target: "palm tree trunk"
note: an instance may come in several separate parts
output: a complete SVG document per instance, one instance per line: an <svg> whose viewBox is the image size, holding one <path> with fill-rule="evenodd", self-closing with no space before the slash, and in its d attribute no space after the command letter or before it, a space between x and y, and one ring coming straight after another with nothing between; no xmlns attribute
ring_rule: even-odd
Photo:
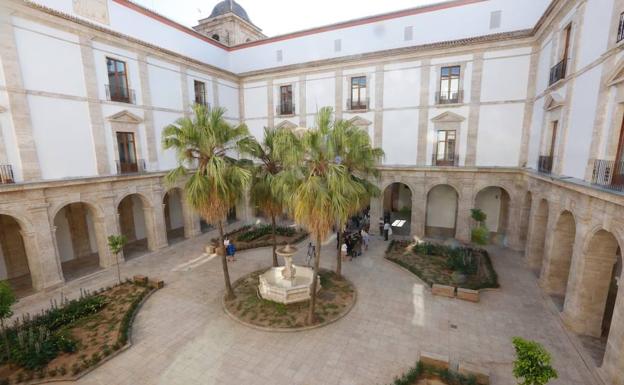
<svg viewBox="0 0 624 385"><path fill-rule="evenodd" d="M315 320L315 315L316 295L318 275L320 263L321 245L322 240L320 235L317 235L317 239L316 242L317 246L315 258L312 282L311 293L311 297L307 322L310 325L314 324Z"/></svg>
<svg viewBox="0 0 624 385"><path fill-rule="evenodd" d="M341 278L342 259L341 255L342 249L342 230L343 226L342 223L339 223L337 235L337 246L338 244L337 250L336 269L335 271L338 278Z"/></svg>
<svg viewBox="0 0 624 385"><path fill-rule="evenodd" d="M272 251L273 263L273 267L278 267L278 261L276 251L277 244L276 235L276 223L275 214L271 212L272 230Z"/></svg>
<svg viewBox="0 0 624 385"><path fill-rule="evenodd" d="M228 267L224 245L224 235L223 224L221 220L219 220L218 224L220 245L218 245L217 250L221 257L224 276L226 291L226 300L232 300L236 298L231 285Z"/></svg>

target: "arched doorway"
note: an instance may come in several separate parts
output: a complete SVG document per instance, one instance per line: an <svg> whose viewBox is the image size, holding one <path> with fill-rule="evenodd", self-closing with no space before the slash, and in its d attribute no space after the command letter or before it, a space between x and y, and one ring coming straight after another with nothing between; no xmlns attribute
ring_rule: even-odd
<svg viewBox="0 0 624 385"><path fill-rule="evenodd" d="M118 206L119 225L121 233L127 237L128 242L124 248L124 258L127 260L145 253L149 250L148 243L149 234L146 217L146 211L150 206L146 198L138 194L131 194L122 199Z"/></svg>
<svg viewBox="0 0 624 385"><path fill-rule="evenodd" d="M521 216L519 240L520 240L522 246L525 247L528 236L528 231L531 212L532 202L532 195L530 191L527 191L524 198L522 207Z"/></svg>
<svg viewBox="0 0 624 385"><path fill-rule="evenodd" d="M482 210L487 216L486 221L486 225L490 232L490 243L504 245L506 242L506 238L509 220L510 196L506 190L500 187L494 186L489 186L479 191L475 198L475 203L474 207Z"/></svg>
<svg viewBox="0 0 624 385"><path fill-rule="evenodd" d="M391 184L385 188L383 198L383 212L384 222L387 222L391 224L393 234L398 235L410 236L411 227L412 199L412 193L409 187L402 183L398 183Z"/></svg>
<svg viewBox="0 0 624 385"><path fill-rule="evenodd" d="M553 296L558 304L562 307L565 300L566 293L576 234L576 227L575 220L571 212L565 210L558 218L554 232L549 254L544 264L540 278L542 285L547 292Z"/></svg>
<svg viewBox="0 0 624 385"><path fill-rule="evenodd" d="M183 211L181 190L175 187L166 193L163 199L163 205L167 238L168 244L176 243L184 239L184 218Z"/></svg>
<svg viewBox="0 0 624 385"><path fill-rule="evenodd" d="M536 213L532 213L533 217L533 225L526 249L528 263L530 268L533 269L538 276L542 268L543 258L549 211L548 202L546 199L542 199L539 203L535 212Z"/></svg>
<svg viewBox="0 0 624 385"><path fill-rule="evenodd" d="M427 202L425 228L425 236L436 238L451 238L455 237L457 220L458 198L458 193L451 185L437 185L430 190L427 195Z"/></svg>
<svg viewBox="0 0 624 385"><path fill-rule="evenodd" d="M21 233L22 229L20 225L14 217L0 214L0 280L7 280L17 296L22 297L30 294L34 292L32 280L26 251L23 238Z"/></svg>
<svg viewBox="0 0 624 385"><path fill-rule="evenodd" d="M54 225L56 229L56 243L63 273L65 280L69 281L92 273L100 268L100 261L97 242L93 209L87 204L80 202L75 202L62 207L56 214L54 218Z"/></svg>

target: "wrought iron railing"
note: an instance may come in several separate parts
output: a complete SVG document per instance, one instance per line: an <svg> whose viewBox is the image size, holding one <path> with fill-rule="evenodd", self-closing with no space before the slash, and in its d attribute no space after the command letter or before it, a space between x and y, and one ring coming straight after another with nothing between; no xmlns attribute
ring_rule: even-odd
<svg viewBox="0 0 624 385"><path fill-rule="evenodd" d="M453 92L447 91L438 91L436 94L436 104L457 104L463 102L463 90L458 90Z"/></svg>
<svg viewBox="0 0 624 385"><path fill-rule="evenodd" d="M439 154L439 155L434 153L432 156L432 166L459 166L459 154L455 153L443 154Z"/></svg>
<svg viewBox="0 0 624 385"><path fill-rule="evenodd" d="M121 102L125 103L136 104L136 99L134 90L126 87L117 86L105 85L106 95L107 100L112 101Z"/></svg>
<svg viewBox="0 0 624 385"><path fill-rule="evenodd" d="M565 58L551 68L550 72L549 85L551 85L555 83L560 80L565 78L567 65L567 58Z"/></svg>
<svg viewBox="0 0 624 385"><path fill-rule="evenodd" d="M287 103L282 103L277 105L276 108L276 114L279 116L294 115L295 113L295 104L292 102L285 102Z"/></svg>
<svg viewBox="0 0 624 385"><path fill-rule="evenodd" d="M595 159L592 176L592 183L608 189L620 191L624 191L624 160L614 161Z"/></svg>
<svg viewBox="0 0 624 385"><path fill-rule="evenodd" d="M117 174L142 173L146 171L146 163L144 159L137 159L137 162L122 162L118 160L116 162L116 168Z"/></svg>
<svg viewBox="0 0 624 385"><path fill-rule="evenodd" d="M353 99L347 99L346 108L346 109L351 111L358 110L368 110L369 108L369 98L364 98L366 99L351 100Z"/></svg>
<svg viewBox="0 0 624 385"><path fill-rule="evenodd" d="M552 172L553 164L553 156L539 156L538 163L538 171L541 173L549 174Z"/></svg>
<svg viewBox="0 0 624 385"><path fill-rule="evenodd" d="M0 165L0 184L10 184L15 183L14 175L13 173L12 166L8 164L3 164L5 165Z"/></svg>
<svg viewBox="0 0 624 385"><path fill-rule="evenodd" d="M623 40L624 40L624 13L621 13L620 15L620 19L618 29L617 40L616 42L618 43Z"/></svg>
<svg viewBox="0 0 624 385"><path fill-rule="evenodd" d="M200 99L196 98L195 100L195 104L197 105L201 105L205 107L206 109L210 109L211 107L210 103L205 99Z"/></svg>

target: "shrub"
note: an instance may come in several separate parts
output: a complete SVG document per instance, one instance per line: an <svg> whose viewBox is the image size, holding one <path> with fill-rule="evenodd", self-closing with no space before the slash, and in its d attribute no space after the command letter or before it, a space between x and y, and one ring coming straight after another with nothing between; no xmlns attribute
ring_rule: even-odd
<svg viewBox="0 0 624 385"><path fill-rule="evenodd" d="M484 226L478 226L480 227L473 228L471 232L471 239L473 243L480 245L485 245L488 243L489 237L489 233L488 229Z"/></svg>
<svg viewBox="0 0 624 385"><path fill-rule="evenodd" d="M252 241L272 233L272 226L267 224L263 224L252 227L238 235L237 240L247 242ZM296 231L292 228L288 227L277 226L276 229L276 235L291 237L295 235Z"/></svg>
<svg viewBox="0 0 624 385"><path fill-rule="evenodd" d="M487 213L486 215L481 209L477 208L473 208L472 210L471 208L471 217L477 222L481 224L482 224L486 221L487 217Z"/></svg>
<svg viewBox="0 0 624 385"><path fill-rule="evenodd" d="M514 337L512 340L516 353L516 359L513 365L513 374L515 378L522 381L518 385L542 385L547 384L551 379L555 379L559 376L556 371L551 365L551 355L545 350L541 344L533 341L526 340L520 337Z"/></svg>

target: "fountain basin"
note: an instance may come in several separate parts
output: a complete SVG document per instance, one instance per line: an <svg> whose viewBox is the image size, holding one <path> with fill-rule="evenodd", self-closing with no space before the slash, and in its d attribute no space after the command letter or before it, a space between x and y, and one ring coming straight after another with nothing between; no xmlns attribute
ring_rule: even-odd
<svg viewBox="0 0 624 385"><path fill-rule="evenodd" d="M292 265L297 274L291 279L284 278L283 271L286 267L274 267L259 276L259 291L262 298L273 301L285 304L295 303L305 301L311 299L311 290L313 274L313 269L308 267ZM317 276L317 291L321 289L320 281L320 277Z"/></svg>

